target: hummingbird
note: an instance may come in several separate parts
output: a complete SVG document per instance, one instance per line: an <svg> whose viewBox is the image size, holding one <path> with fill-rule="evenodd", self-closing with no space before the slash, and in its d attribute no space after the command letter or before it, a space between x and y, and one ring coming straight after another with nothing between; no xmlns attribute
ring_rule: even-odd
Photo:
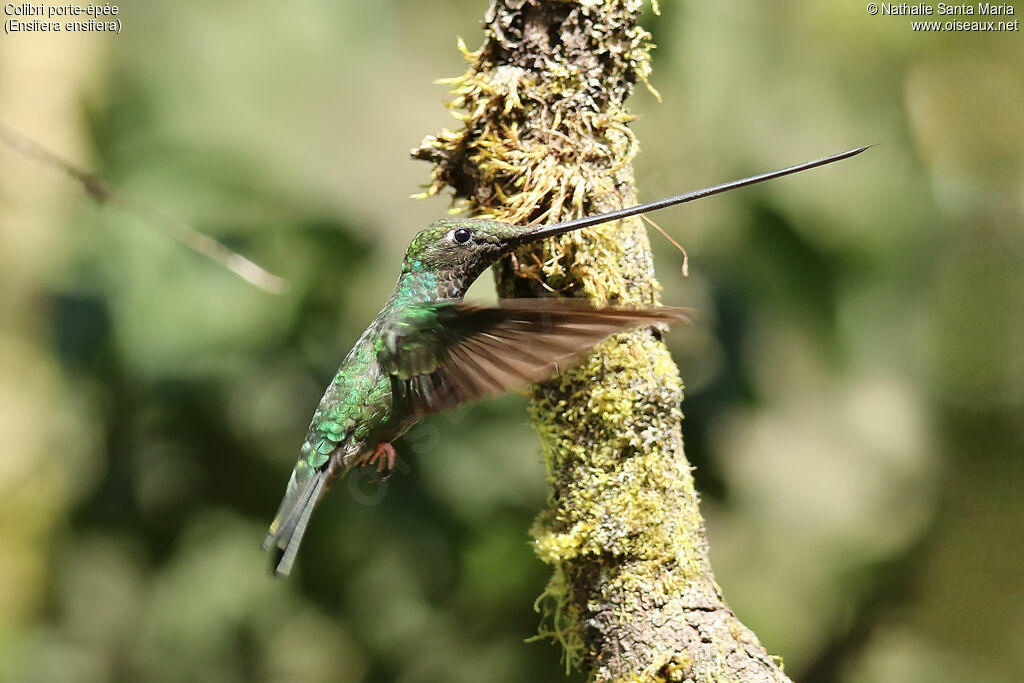
<svg viewBox="0 0 1024 683"><path fill-rule="evenodd" d="M639 308L592 307L585 300L567 298L505 299L490 307L462 300L470 285L490 266L523 245L580 229L680 204L852 157L868 148L862 147L806 163L611 212L546 225L520 226L484 218L445 218L433 222L415 236L406 251L395 291L349 352L316 409L279 508L262 546L274 552L273 571L278 576L289 575L312 512L331 483L358 465L375 465L379 471L392 471L396 457L394 442L423 416L520 386L545 381L583 356L586 351L612 334L643 326L663 324L684 318L685 309L666 307Z"/></svg>

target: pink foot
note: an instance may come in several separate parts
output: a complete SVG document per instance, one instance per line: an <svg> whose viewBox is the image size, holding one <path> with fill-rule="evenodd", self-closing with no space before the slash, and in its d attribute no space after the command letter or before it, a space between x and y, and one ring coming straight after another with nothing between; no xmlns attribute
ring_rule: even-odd
<svg viewBox="0 0 1024 683"><path fill-rule="evenodd" d="M376 468L379 473L385 470L390 472L395 468L396 453L391 443L387 442L382 442L376 446L375 450L361 461L360 465L371 465L376 464Z"/></svg>

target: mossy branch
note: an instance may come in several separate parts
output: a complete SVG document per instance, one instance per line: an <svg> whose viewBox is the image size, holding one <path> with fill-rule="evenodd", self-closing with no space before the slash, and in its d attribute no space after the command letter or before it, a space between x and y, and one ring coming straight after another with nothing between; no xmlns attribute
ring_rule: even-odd
<svg viewBox="0 0 1024 683"><path fill-rule="evenodd" d="M682 384L678 370L657 334L641 331L617 336L598 347L585 363L535 390L530 412L545 452L549 483L547 508L538 516L533 531L538 556L554 566L553 577L537 604L546 616L540 634L563 644L567 667L585 667L596 681L786 681L786 677L754 636L727 608L711 571L703 522L681 435ZM463 76L448 80L455 96L449 106L463 127L426 138L412 154L435 164L428 195L450 187L469 212L515 223L560 220L613 209L636 202L631 161L638 148L624 103L638 81L646 84L650 71L650 35L637 25L642 0L492 0L485 16L485 43L473 53L459 43L471 67ZM497 268L498 292L507 298L556 293L590 298L601 304L652 305L659 299L649 245L639 220L577 232L523 249Z"/></svg>

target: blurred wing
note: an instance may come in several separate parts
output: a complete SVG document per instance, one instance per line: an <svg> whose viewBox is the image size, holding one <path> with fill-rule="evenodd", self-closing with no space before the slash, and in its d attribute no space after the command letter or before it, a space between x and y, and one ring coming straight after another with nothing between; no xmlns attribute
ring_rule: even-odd
<svg viewBox="0 0 1024 683"><path fill-rule="evenodd" d="M494 308L458 302L433 303L414 306L384 329L377 356L383 368L393 376L397 391L413 414L422 414L446 410L462 403L548 379L563 367L576 361L590 348L612 334L643 325L666 323L685 318L685 309L667 307L642 309L608 308L598 309L579 299L521 299L500 301Z"/></svg>

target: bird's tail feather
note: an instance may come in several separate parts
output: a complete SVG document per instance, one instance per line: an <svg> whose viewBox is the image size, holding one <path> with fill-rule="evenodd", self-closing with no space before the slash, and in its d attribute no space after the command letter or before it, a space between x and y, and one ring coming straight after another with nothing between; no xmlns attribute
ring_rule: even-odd
<svg viewBox="0 0 1024 683"><path fill-rule="evenodd" d="M312 477L301 482L295 482L285 496L263 543L265 549L276 549L272 565L272 572L279 577L286 577L290 572L311 514L320 497L328 477L328 470L324 468L314 473Z"/></svg>

